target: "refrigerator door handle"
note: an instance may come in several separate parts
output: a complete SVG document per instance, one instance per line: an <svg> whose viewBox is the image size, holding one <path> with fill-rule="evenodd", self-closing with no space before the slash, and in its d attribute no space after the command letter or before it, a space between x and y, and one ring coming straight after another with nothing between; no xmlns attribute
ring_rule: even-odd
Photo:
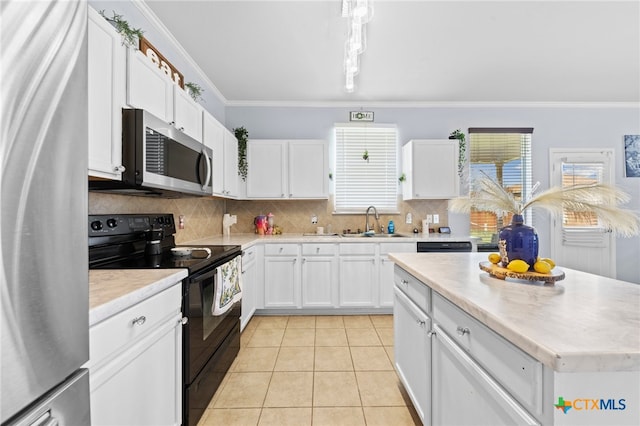
<svg viewBox="0 0 640 426"><path fill-rule="evenodd" d="M35 421L33 422L31 426L57 426L59 425L59 421L55 418L51 416L51 412L50 410L46 412L43 415Z"/></svg>

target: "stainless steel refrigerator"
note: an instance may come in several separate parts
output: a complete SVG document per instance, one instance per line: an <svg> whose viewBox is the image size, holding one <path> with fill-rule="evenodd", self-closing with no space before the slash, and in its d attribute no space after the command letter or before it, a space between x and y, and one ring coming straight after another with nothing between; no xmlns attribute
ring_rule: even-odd
<svg viewBox="0 0 640 426"><path fill-rule="evenodd" d="M0 6L1 188L0 198L1 278L1 359L0 424L89 425L90 419L88 372L80 368L89 358L88 315L87 191L87 1L37 1L1 0Z"/></svg>

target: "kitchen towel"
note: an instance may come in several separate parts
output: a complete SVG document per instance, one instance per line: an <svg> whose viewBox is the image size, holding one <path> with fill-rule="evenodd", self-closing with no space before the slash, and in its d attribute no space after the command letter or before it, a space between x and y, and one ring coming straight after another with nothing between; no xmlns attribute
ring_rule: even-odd
<svg viewBox="0 0 640 426"><path fill-rule="evenodd" d="M241 278L241 257L238 256L217 268L216 275L216 293L212 310L212 315L217 316L221 315L228 311L233 305L237 301L241 300L242 287Z"/></svg>

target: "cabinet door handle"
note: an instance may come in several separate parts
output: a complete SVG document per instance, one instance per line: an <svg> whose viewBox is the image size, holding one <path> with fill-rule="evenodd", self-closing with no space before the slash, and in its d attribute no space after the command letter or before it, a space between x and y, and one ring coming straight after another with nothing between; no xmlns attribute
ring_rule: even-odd
<svg viewBox="0 0 640 426"><path fill-rule="evenodd" d="M436 335L436 332L434 330L430 330L427 334L428 337L430 338Z"/></svg>
<svg viewBox="0 0 640 426"><path fill-rule="evenodd" d="M403 279L401 280L401 284L406 285L410 284L409 283L409 282L410 281Z"/></svg>
<svg viewBox="0 0 640 426"><path fill-rule="evenodd" d="M305 263L307 259L305 257L304 259L303 257L302 262Z"/></svg>
<svg viewBox="0 0 640 426"><path fill-rule="evenodd" d="M114 172L123 172L127 169L122 165L117 165L119 166L114 166L113 169Z"/></svg>
<svg viewBox="0 0 640 426"><path fill-rule="evenodd" d="M178 323L182 325L186 325L188 322L188 317L184 317L179 320L178 319Z"/></svg>
<svg viewBox="0 0 640 426"><path fill-rule="evenodd" d="M175 121L171 121L169 124L173 126L175 125Z"/></svg>
<svg viewBox="0 0 640 426"><path fill-rule="evenodd" d="M458 326L456 330L456 331L458 335L463 336L466 334L470 334L470 332L469 328L465 327L463 328L462 326Z"/></svg>
<svg viewBox="0 0 640 426"><path fill-rule="evenodd" d="M293 260L293 264L295 264L297 262L297 258L294 258Z"/></svg>
<svg viewBox="0 0 640 426"><path fill-rule="evenodd" d="M427 323L423 320L417 319L419 320L416 320L417 325L421 327L422 327Z"/></svg>
<svg viewBox="0 0 640 426"><path fill-rule="evenodd" d="M141 317L137 317L132 320L132 325L143 325L146 321L146 317L144 316L139 316Z"/></svg>

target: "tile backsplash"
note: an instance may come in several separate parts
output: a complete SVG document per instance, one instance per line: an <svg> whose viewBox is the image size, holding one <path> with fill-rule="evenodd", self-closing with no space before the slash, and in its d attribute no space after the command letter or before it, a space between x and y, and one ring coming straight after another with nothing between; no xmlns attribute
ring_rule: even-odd
<svg viewBox="0 0 640 426"><path fill-rule="evenodd" d="M118 213L122 214L133 213L173 213L176 224L182 214L185 219L185 228L176 232L175 237L178 244L222 233L222 218L224 211L224 200L200 197L172 199L108 194L89 192L89 214L101 214Z"/></svg>
<svg viewBox="0 0 640 426"><path fill-rule="evenodd" d="M278 200L252 201L226 200L226 212L238 215L238 223L231 228L231 233L242 233L253 232L253 220L256 215L274 213L274 223L282 228L284 233L310 233L315 232L317 226L322 226L326 232L333 232L340 233L344 230L351 229L354 233L359 228L364 231L365 223L365 211L360 214L333 214L333 200ZM386 227L389 220L394 220L396 232L403 233L411 233L415 227L421 230L421 220L425 218L425 214L439 214L441 222L435 227L447 225L447 200L432 200L410 201L405 202L400 199L398 203L400 214L380 214L380 223ZM406 213L412 213L413 224L405 224ZM313 215L317 216L319 222L315 225L310 222Z"/></svg>
<svg viewBox="0 0 640 426"><path fill-rule="evenodd" d="M317 226L323 226L326 232L340 233L348 228L355 232L359 229L364 230L365 222L365 211L361 214L333 215L333 200L267 200L261 201L249 200L225 200L214 198L186 198L170 199L109 194L89 192L89 214L130 213L173 213L176 223L182 214L185 219L185 229L176 231L176 243L182 243L216 235L222 234L222 217L224 213L236 214L238 218L237 223L231 227L231 233L254 233L253 219L256 215L274 213L274 223L281 227L284 233L314 233ZM389 220L393 220L397 233L411 233L414 228L421 230L421 220L428 214L439 214L441 222L434 227L447 226L447 200L414 200L405 202L399 199L399 214L380 214L380 223L386 227ZM413 224L405 224L406 213L412 213ZM318 224L312 224L310 218L314 215L318 217Z"/></svg>

